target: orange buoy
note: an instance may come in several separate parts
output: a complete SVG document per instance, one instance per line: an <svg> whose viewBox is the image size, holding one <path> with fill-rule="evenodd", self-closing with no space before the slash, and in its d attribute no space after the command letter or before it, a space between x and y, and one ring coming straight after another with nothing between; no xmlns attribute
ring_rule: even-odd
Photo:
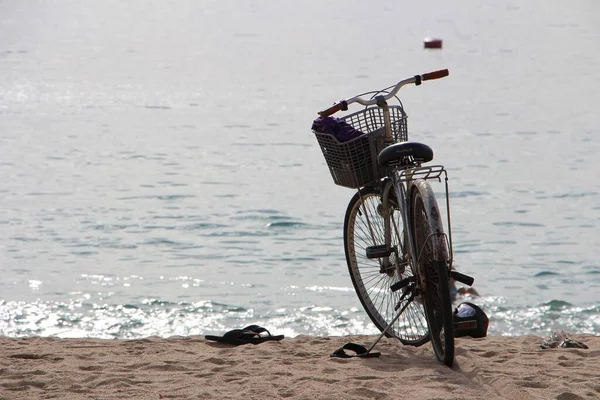
<svg viewBox="0 0 600 400"><path fill-rule="evenodd" d="M433 49L441 49L442 47L442 39L434 38L425 38L424 41L424 48Z"/></svg>

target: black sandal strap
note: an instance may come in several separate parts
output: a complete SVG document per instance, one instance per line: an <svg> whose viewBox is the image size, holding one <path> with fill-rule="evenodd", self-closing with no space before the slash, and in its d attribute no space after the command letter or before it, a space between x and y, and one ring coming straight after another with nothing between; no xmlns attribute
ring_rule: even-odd
<svg viewBox="0 0 600 400"><path fill-rule="evenodd" d="M356 343L352 343L350 342L331 353L330 357L347 358L356 357L369 358L374 357L378 357L382 354L379 352L372 352L374 351L369 352L367 348L363 346ZM346 352L346 349L354 353L354 354Z"/></svg>

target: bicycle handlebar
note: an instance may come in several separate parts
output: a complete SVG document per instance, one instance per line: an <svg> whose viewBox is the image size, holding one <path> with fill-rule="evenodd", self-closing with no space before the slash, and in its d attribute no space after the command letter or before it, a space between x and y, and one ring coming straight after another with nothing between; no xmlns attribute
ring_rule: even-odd
<svg viewBox="0 0 600 400"><path fill-rule="evenodd" d="M374 99L366 100L358 96L353 97L349 99L343 100L324 110L317 112L322 117L329 116L341 110L344 111L348 109L348 105L354 103L358 103L365 106L376 105L382 99L386 101L395 96L402 86L413 83L416 85L420 85L424 81L443 78L449 75L448 69L443 69L441 70L434 71L420 75L416 75L410 78L405 79L397 83L389 93L385 95L375 97Z"/></svg>
<svg viewBox="0 0 600 400"><path fill-rule="evenodd" d="M421 75L421 79L424 81L438 79L445 77L449 75L449 73L448 69L441 69L443 70L439 70L427 73Z"/></svg>

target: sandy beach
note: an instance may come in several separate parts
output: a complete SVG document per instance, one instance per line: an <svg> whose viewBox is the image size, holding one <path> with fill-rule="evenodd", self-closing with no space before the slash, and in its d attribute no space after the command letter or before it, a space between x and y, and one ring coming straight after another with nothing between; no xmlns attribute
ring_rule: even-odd
<svg viewBox="0 0 600 400"><path fill-rule="evenodd" d="M255 345L232 346L205 340L203 336L120 340L38 338L0 338L0 400L27 399L285 399L547 399L568 400L600 398L600 337L588 335L571 336L587 345L589 349L540 349L543 338L534 336L509 337L491 336L481 339L457 338L456 362L452 370L435 361L430 344L417 348L405 346L395 339L383 339L375 348L383 354L378 358L331 358L330 353L348 341L369 345L376 336L324 337L301 336Z"/></svg>

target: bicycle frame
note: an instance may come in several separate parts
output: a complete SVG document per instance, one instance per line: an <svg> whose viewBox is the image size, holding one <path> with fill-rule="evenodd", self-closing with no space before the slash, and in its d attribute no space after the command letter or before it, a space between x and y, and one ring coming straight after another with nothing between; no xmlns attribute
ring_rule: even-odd
<svg viewBox="0 0 600 400"><path fill-rule="evenodd" d="M411 182L416 179L436 179L441 182L441 176L444 175L446 212L447 220L447 229L446 240L449 253L448 266L452 270L453 259L452 240L452 233L448 179L447 172L443 166L439 165L432 166L427 166L409 167L393 170L391 176L382 180L381 184L382 204L382 210L384 222L384 236L386 248L390 248L392 241L392 231L390 213L391 209L390 198L390 191L393 190L398 202L397 206L402 216L404 237L405 241L403 249L395 249L396 252L401 251L402 255L396 254L397 265L394 267L400 269L405 267L409 261L403 258L406 254L410 259L412 265L419 265L418 260L422 249L415 249L414 236L410 225L409 204L408 194L410 189ZM390 265L389 255L382 257L382 271L388 269ZM373 240L373 244L376 245L373 232L373 227L369 226ZM401 259L405 261L401 264L397 261ZM399 271L400 274L404 271Z"/></svg>

